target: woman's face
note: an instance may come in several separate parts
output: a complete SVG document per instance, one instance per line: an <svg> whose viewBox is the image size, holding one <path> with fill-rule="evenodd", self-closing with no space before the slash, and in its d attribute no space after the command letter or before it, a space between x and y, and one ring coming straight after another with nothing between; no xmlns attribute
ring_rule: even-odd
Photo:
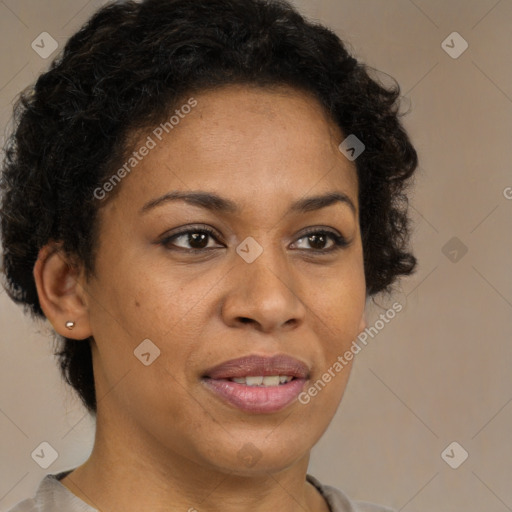
<svg viewBox="0 0 512 512"><path fill-rule="evenodd" d="M292 89L267 90L242 86L231 86L193 96L197 104L165 130L156 128L144 134L135 148L152 147L138 152L138 162L119 185L119 194L102 208L95 276L85 283L91 330L95 340L93 352L98 405L98 423L135 449L141 448L151 457L173 456L208 467L241 474L280 470L306 457L333 417L348 380L350 363L307 402L297 400L297 392L308 389L346 352L364 326L365 284L362 248L358 219L358 187L355 167L337 148L345 136L326 116L316 99ZM278 387L273 379L266 379L267 389L230 381L211 369L227 361L250 356L271 357L277 355L289 356L299 362L298 366L251 368L251 361L233 366L248 376L295 374L295 379ZM190 193L216 196L209 199L184 200L165 195ZM303 202L308 198L337 193L342 200ZM336 236L346 239L346 245L336 246ZM300 380L300 364L307 374Z"/></svg>

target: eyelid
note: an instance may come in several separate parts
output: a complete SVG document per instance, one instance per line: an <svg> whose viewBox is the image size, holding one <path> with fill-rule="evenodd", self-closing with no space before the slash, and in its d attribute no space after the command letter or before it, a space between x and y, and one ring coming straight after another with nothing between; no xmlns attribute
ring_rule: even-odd
<svg viewBox="0 0 512 512"><path fill-rule="evenodd" d="M330 249L296 249L300 251L304 251L309 253L326 254L333 252L337 249L341 249L349 245L352 242L335 229L321 226L312 226L307 228L299 235L294 238L293 244L311 235L319 233L329 235L334 244ZM219 241L221 237L214 228L204 224L198 224L196 225L186 226L181 229L179 227L177 232L168 232L161 237L158 243L164 245L168 244L173 239L192 233L202 232L206 233L218 243L223 243ZM198 249L189 249L176 246L174 250L178 250L199 253L220 247L213 247Z"/></svg>
<svg viewBox="0 0 512 512"><path fill-rule="evenodd" d="M196 225L186 226L182 228L177 228L176 233L172 230L162 235L157 243L164 244L172 239L189 234L190 233L205 232L207 233L218 242L220 243L218 239L221 238L215 229L207 225L198 224Z"/></svg>
<svg viewBox="0 0 512 512"><path fill-rule="evenodd" d="M351 241L338 231L331 228L324 227L318 226L313 226L308 228L299 236L295 239L295 243L296 242L311 235L320 234L318 233L329 235L331 239L334 243L334 246L329 249L302 249L307 252L320 253L327 254L333 252L337 249L341 249L350 245Z"/></svg>

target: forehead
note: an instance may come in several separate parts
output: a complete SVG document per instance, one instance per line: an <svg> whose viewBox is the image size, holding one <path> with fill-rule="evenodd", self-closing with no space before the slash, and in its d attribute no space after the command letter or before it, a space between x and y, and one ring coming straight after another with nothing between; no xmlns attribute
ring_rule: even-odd
<svg viewBox="0 0 512 512"><path fill-rule="evenodd" d="M313 96L299 90L283 87L272 89L236 85L196 94L182 100L183 105L194 105L193 109L176 107L161 124L147 129L141 134L133 148L136 152L144 146L151 147L122 182L124 201L133 207L162 194L175 190L206 190L220 192L238 202L248 205L279 194L281 198L295 200L308 193L319 193L337 188L357 196L357 178L355 165L344 157L337 147L345 136L330 118L323 107Z"/></svg>

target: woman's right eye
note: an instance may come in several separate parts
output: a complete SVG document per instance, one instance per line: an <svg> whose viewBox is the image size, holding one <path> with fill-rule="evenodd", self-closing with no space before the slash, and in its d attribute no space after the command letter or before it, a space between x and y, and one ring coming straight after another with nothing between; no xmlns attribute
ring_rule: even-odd
<svg viewBox="0 0 512 512"><path fill-rule="evenodd" d="M199 229L190 229L176 233L161 240L161 244L170 250L174 250L174 248L190 252L200 252L211 249L222 247L220 246L209 247L208 242L212 239L216 240L215 234L212 230L204 228Z"/></svg>

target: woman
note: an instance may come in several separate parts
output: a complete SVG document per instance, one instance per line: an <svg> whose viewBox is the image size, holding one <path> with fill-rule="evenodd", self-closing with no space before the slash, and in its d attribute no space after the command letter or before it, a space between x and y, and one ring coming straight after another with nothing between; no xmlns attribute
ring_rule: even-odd
<svg viewBox="0 0 512 512"><path fill-rule="evenodd" d="M307 22L285 2L258 0L147 0L119 2L102 7L67 44L63 53L20 100L16 110L17 126L7 146L2 175L2 235L6 288L12 299L49 320L63 345L59 355L62 372L96 420L96 437L91 455L80 467L44 478L35 496L14 507L13 511L157 510L212 511L387 511L387 507L353 502L340 490L326 486L307 473L310 451L330 423L342 397L353 360L316 393L309 392L365 329L365 300L390 288L398 276L411 274L417 262L407 249L408 223L404 190L417 165L417 155L398 119L399 88L387 89L369 76L367 68L349 55L341 41L326 28Z"/></svg>

